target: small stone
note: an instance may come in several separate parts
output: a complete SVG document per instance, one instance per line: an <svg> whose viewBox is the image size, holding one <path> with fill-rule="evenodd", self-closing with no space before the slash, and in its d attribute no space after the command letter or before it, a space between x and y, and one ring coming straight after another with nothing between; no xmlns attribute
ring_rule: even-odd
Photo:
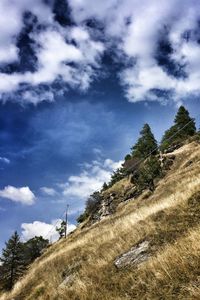
<svg viewBox="0 0 200 300"><path fill-rule="evenodd" d="M73 282L75 277L74 274L71 274L65 277L65 278L59 286L59 288L63 289L67 287L68 286L72 285Z"/></svg>

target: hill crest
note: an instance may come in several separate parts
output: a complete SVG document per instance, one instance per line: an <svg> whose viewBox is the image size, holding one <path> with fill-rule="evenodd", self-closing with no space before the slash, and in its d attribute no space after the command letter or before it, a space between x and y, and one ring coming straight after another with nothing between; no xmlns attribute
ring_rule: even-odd
<svg viewBox="0 0 200 300"><path fill-rule="evenodd" d="M163 178L157 182L156 190L152 193L146 191L134 199L131 198L127 201L122 201L117 205L115 213L104 217L99 221L89 226L80 225L75 232L51 246L44 255L34 262L25 276L17 283L12 292L2 295L1 300L63 299L86 299L90 300L95 299L105 300L109 299L161 299L165 294L165 299L199 299L200 294L198 277L200 268L199 261L200 246L199 239L200 225L199 221L200 203L200 145L196 142L192 142L166 155L169 156L173 154L175 158L172 167ZM143 242L146 246L146 250L142 249L145 259L133 264L129 263L126 267L116 268L116 260L127 254L132 250L137 252ZM130 184L129 179L123 179L103 193L124 193Z"/></svg>

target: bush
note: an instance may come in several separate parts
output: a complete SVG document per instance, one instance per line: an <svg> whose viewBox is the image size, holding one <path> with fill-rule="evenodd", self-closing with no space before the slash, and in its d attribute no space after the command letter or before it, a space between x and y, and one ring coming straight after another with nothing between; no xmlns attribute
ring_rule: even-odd
<svg viewBox="0 0 200 300"><path fill-rule="evenodd" d="M85 212L82 213L82 214L78 216L76 220L78 222L76 223L81 223L85 221L88 217L88 214Z"/></svg>
<svg viewBox="0 0 200 300"><path fill-rule="evenodd" d="M133 176L133 180L137 187L139 191L141 191L147 188L151 191L154 191L155 187L155 182L154 184L155 179L160 177L162 173L160 162L157 157L153 156L150 156L142 165L138 170Z"/></svg>
<svg viewBox="0 0 200 300"><path fill-rule="evenodd" d="M101 203L103 198L100 192L95 192L87 199L86 204L85 211L77 218L77 222L80 223L84 222L88 217L93 215L100 209Z"/></svg>
<svg viewBox="0 0 200 300"><path fill-rule="evenodd" d="M86 203L86 207L85 211L86 215L89 215L94 213L99 209L102 199L102 197L100 193L99 192L95 192L87 199Z"/></svg>

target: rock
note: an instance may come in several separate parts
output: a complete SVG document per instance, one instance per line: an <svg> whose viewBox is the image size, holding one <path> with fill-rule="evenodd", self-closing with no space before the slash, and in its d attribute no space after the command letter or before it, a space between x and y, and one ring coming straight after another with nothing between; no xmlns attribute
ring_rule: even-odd
<svg viewBox="0 0 200 300"><path fill-rule="evenodd" d="M72 285L75 277L74 274L71 274L65 277L65 278L59 286L60 289L63 289L67 287L68 286Z"/></svg>
<svg viewBox="0 0 200 300"><path fill-rule="evenodd" d="M75 279L76 275L79 270L80 266L80 262L75 262L75 263L69 266L67 266L67 267L62 273L62 277L63 281L61 283L58 287L62 289L63 289L72 285Z"/></svg>
<svg viewBox="0 0 200 300"><path fill-rule="evenodd" d="M118 257L115 261L114 264L117 268L124 268L137 265L142 262L148 259L149 257L148 251L149 249L149 243L148 241L144 241L129 249L131 250L127 252Z"/></svg>
<svg viewBox="0 0 200 300"><path fill-rule="evenodd" d="M107 203L104 201L102 202L101 217L102 218L110 215L109 207Z"/></svg>
<svg viewBox="0 0 200 300"><path fill-rule="evenodd" d="M163 165L162 166L163 170L170 170L170 169L174 162L175 158L175 156L173 155L169 155L165 157L163 161Z"/></svg>
<svg viewBox="0 0 200 300"><path fill-rule="evenodd" d="M132 187L134 188L129 189L125 196L124 195L124 200L122 201L127 201L131 199L133 199L139 195L139 194L138 190L136 186Z"/></svg>
<svg viewBox="0 0 200 300"><path fill-rule="evenodd" d="M189 160L184 166L184 167L188 167L192 165L193 164L193 160Z"/></svg>

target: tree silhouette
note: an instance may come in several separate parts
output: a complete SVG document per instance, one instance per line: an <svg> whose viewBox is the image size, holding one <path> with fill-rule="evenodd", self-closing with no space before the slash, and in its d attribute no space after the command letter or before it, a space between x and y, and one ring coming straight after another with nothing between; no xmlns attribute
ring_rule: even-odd
<svg viewBox="0 0 200 300"><path fill-rule="evenodd" d="M25 269L25 265L23 247L23 243L20 242L20 238L16 230L15 232L8 241L5 248L2 252L2 256L0 259L1 263L2 263L0 271L1 272L0 281L1 285L3 288L8 290L12 289L12 288L14 284L23 273Z"/></svg>

